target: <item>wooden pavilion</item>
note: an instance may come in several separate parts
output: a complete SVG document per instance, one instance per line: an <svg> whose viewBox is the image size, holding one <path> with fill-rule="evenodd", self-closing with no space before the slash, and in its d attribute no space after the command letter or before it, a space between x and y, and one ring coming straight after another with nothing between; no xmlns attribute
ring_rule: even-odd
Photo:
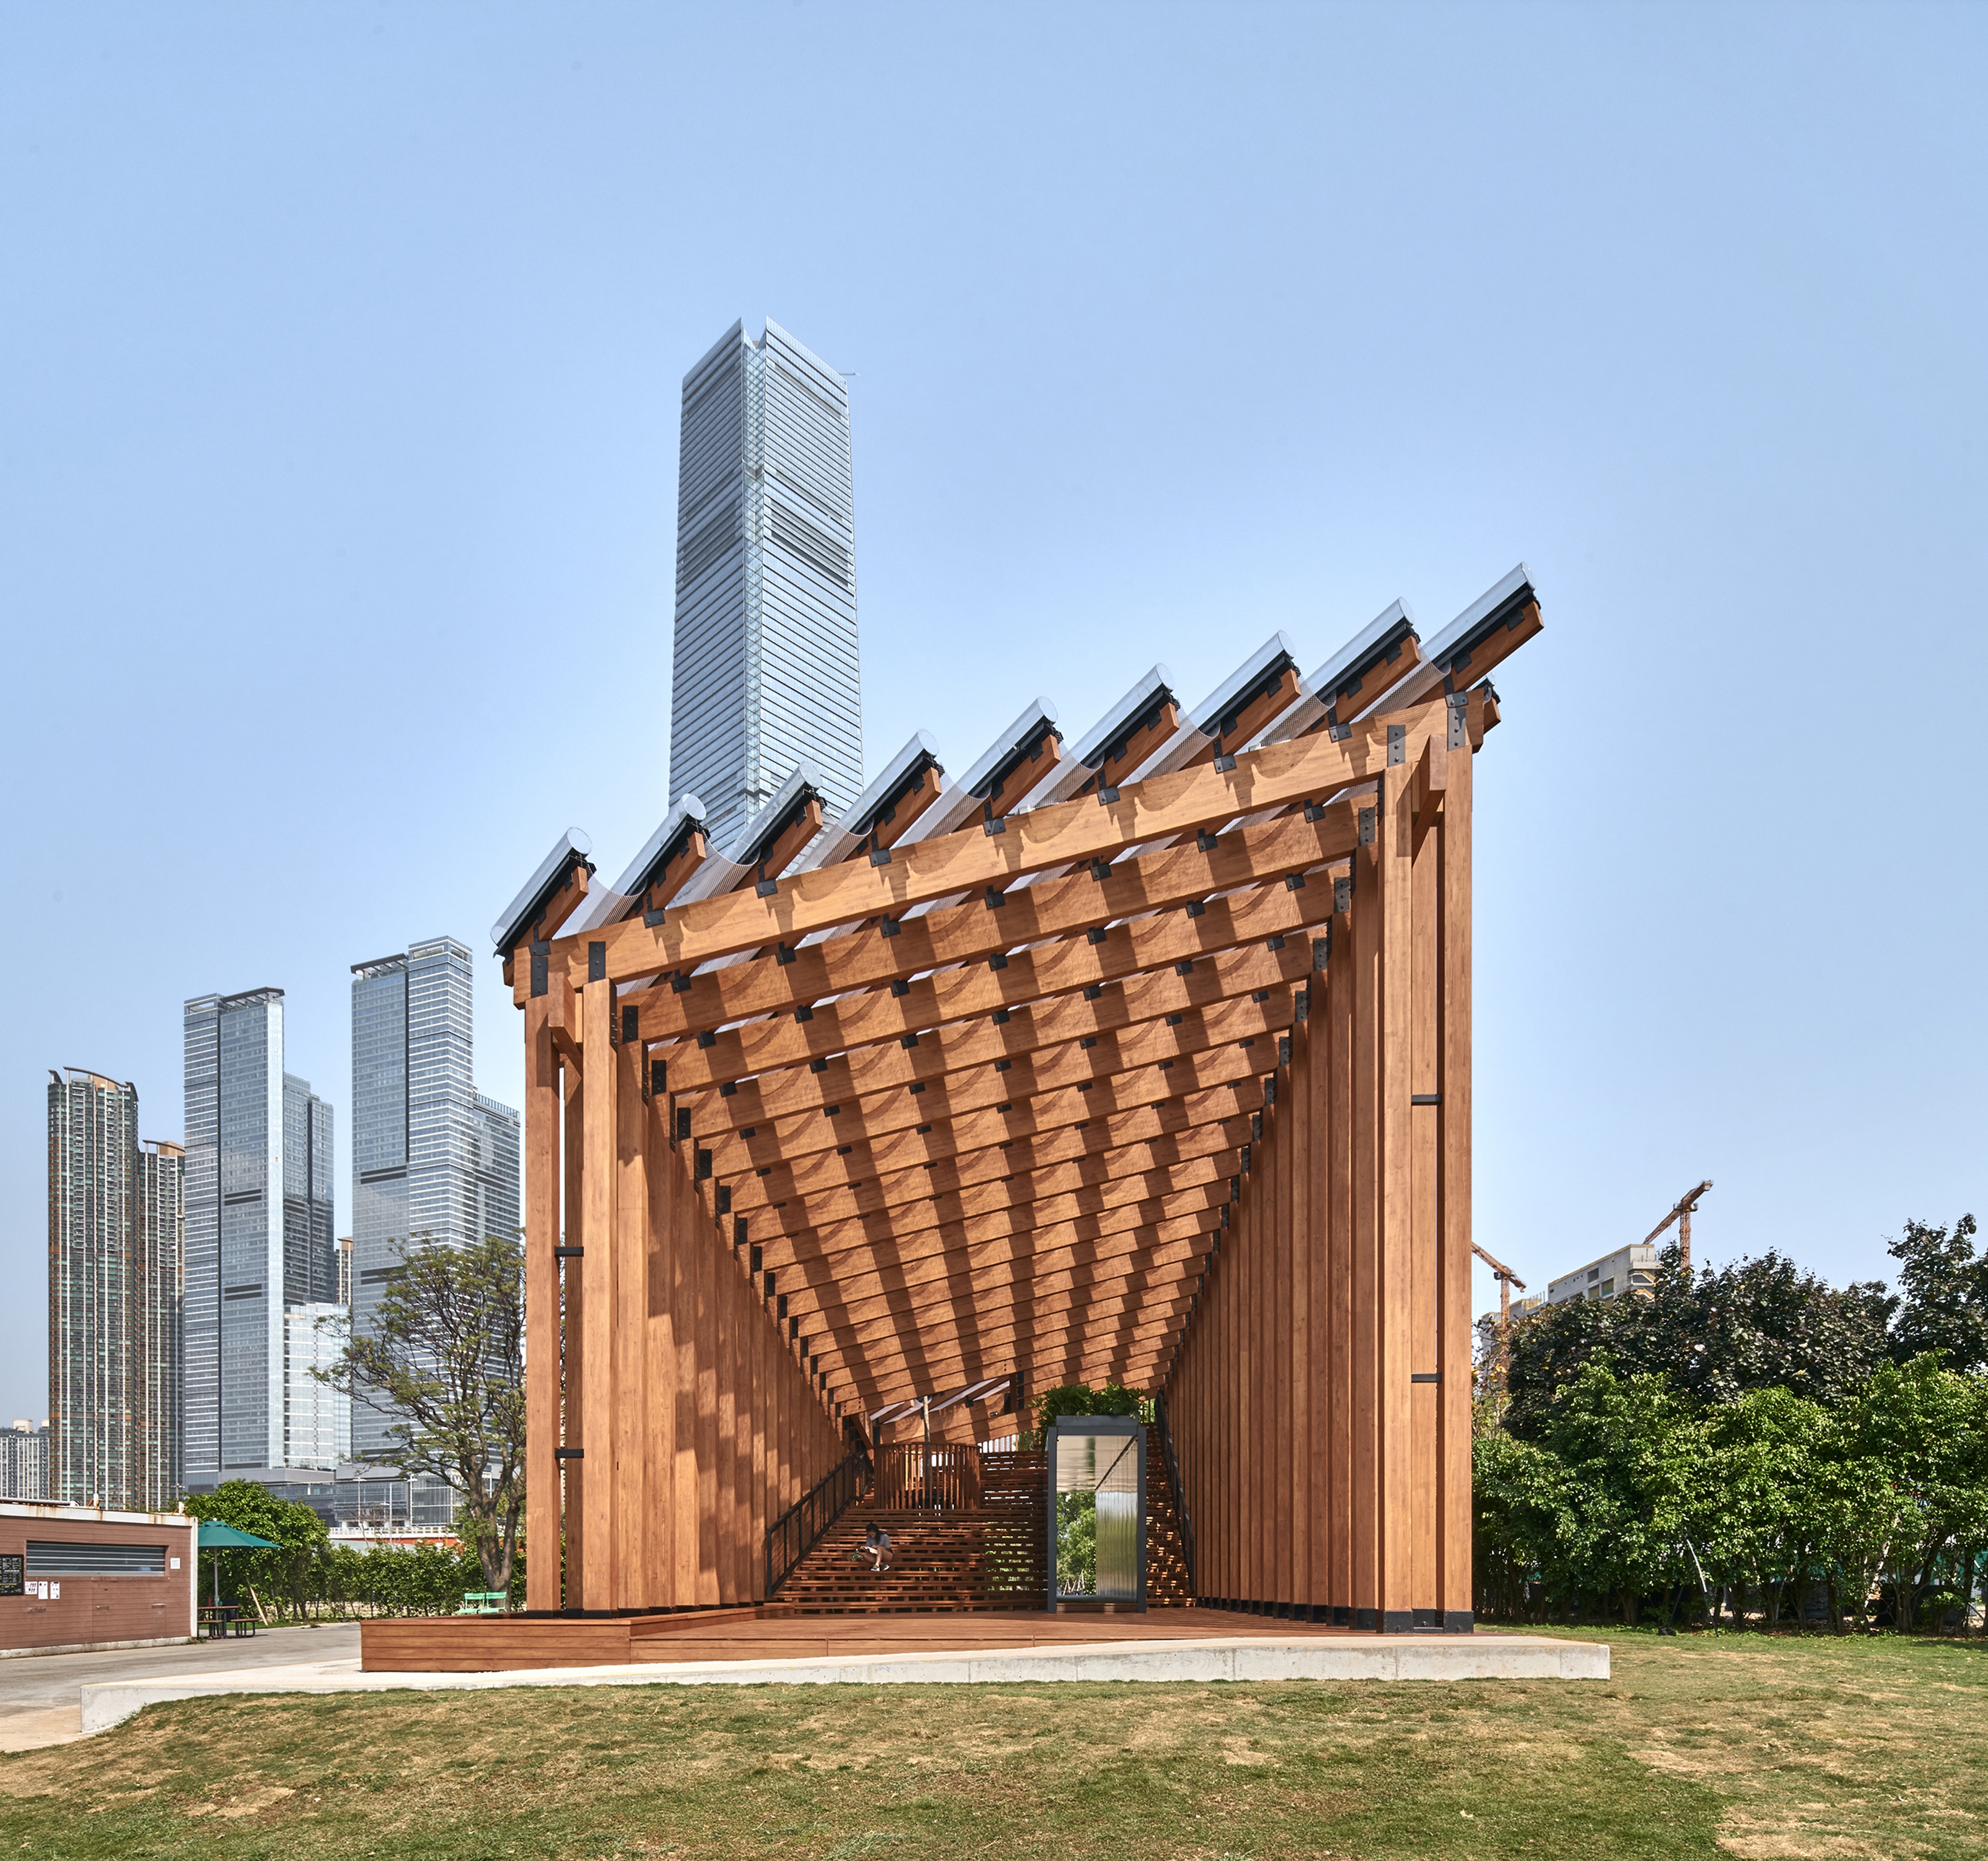
<svg viewBox="0 0 1988 1861"><path fill-rule="evenodd" d="M1114 1380L1158 1399L1155 1432L1200 1600L1357 1629L1470 1626L1472 760L1499 714L1486 674L1541 627L1523 565L1425 646L1398 603L1307 678L1280 634L1190 712L1157 667L1073 748L1040 700L958 781L918 735L842 819L830 822L803 767L731 848L712 849L687 797L611 889L572 838L555 847L495 933L525 1026L529 1612L631 1615L765 1603L792 1558L774 1550L839 1510L894 1415L969 1442L1026 1426L1029 1397L1057 1383Z"/></svg>

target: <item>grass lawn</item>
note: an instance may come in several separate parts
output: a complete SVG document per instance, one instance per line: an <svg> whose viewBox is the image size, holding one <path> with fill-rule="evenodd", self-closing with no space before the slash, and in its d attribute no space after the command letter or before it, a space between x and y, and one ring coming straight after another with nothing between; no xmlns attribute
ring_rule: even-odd
<svg viewBox="0 0 1988 1861"><path fill-rule="evenodd" d="M197 1700L152 1707L108 1734L0 1760L0 1858L397 1857L614 1856L896 1857L1548 1856L1988 1856L1988 1648L1948 1644L1656 1636L1614 1631L1612 1681L1540 1683L580 1689Z"/></svg>

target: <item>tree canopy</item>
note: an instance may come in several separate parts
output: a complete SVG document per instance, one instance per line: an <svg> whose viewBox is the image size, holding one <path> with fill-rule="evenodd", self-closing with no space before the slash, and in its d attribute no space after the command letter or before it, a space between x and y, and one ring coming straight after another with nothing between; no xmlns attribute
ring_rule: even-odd
<svg viewBox="0 0 1988 1861"><path fill-rule="evenodd" d="M491 1236L461 1249L416 1241L402 1247L366 1335L350 1336L338 1363L322 1375L348 1390L356 1408L367 1400L390 1413L397 1460L404 1471L441 1477L461 1494L456 1530L477 1551L489 1590L508 1590L524 1502L523 1280L520 1240L516 1233Z"/></svg>

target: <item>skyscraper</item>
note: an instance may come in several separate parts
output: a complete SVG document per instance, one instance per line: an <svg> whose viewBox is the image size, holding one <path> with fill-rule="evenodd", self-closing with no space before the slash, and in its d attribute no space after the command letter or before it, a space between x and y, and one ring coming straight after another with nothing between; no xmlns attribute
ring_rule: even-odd
<svg viewBox="0 0 1988 1861"><path fill-rule="evenodd" d="M846 386L843 377L769 320L756 343L739 322L683 379L669 794L700 796L714 847L722 851L804 757L816 768L827 818L837 818L864 786L853 517L853 461Z"/></svg>
<svg viewBox="0 0 1988 1861"><path fill-rule="evenodd" d="M292 1467L332 1470L351 1457L350 1402L347 1391L320 1379L316 1372L331 1370L344 1350L349 1314L337 1303L320 1302L291 1307L285 1313L286 1439L284 1464Z"/></svg>
<svg viewBox="0 0 1988 1861"><path fill-rule="evenodd" d="M137 1089L79 1068L49 1076L49 1426L47 1497L59 1501L148 1509L169 1504L179 1480L178 1428L181 1166L177 1145L140 1143Z"/></svg>
<svg viewBox="0 0 1988 1861"><path fill-rule="evenodd" d="M517 1229L519 1220L519 1114L475 1092L473 1082L472 952L453 939L441 936L411 944L406 952L353 966L353 1214L350 1274L352 1321L359 1335L366 1335L404 1243L424 1241L455 1246ZM352 1413L353 1452L359 1460L393 1460L392 1416L360 1401Z"/></svg>
<svg viewBox="0 0 1988 1861"><path fill-rule="evenodd" d="M139 1193L137 1249L140 1281L144 1289L136 1312L139 1373L133 1393L143 1446L140 1489L134 1502L139 1509L167 1510L176 1503L183 1480L184 1148L179 1144L147 1139L141 1145L137 1160Z"/></svg>
<svg viewBox="0 0 1988 1861"><path fill-rule="evenodd" d="M195 1486L285 1464L285 1317L289 1307L333 1300L337 1284L333 1233L331 1109L283 1068L283 991L263 988L230 996L205 996L185 1003L185 1281L183 1374L185 1480Z"/></svg>
<svg viewBox="0 0 1988 1861"><path fill-rule="evenodd" d="M49 1424L46 1420L37 1428L24 1419L16 1419L10 1428L0 1431L0 1498L29 1501L46 1501L49 1497Z"/></svg>

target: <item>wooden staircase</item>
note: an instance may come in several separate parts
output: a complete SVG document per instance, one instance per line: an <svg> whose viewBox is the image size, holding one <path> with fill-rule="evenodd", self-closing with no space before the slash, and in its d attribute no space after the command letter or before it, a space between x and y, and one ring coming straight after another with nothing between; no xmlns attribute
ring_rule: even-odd
<svg viewBox="0 0 1988 1861"><path fill-rule="evenodd" d="M1046 1457L1036 1453L989 1453L980 1457L979 1504L977 1510L925 1511L874 1504L874 1494L847 1510L794 1567L766 1608L768 1614L862 1614L988 1612L1043 1609L1045 1604ZM892 1538L892 1568L878 1574L859 1553L871 1526L881 1526Z"/></svg>
<svg viewBox="0 0 1988 1861"><path fill-rule="evenodd" d="M1195 1604L1182 1531L1158 1430L1149 1425L1145 1428L1147 1521L1146 1565L1147 1603L1148 1609L1193 1607Z"/></svg>
<svg viewBox="0 0 1988 1861"><path fill-rule="evenodd" d="M1040 1610L1046 1607L1046 1458L1040 1450L980 1454L978 1507L930 1511L877 1504L875 1490L845 1511L795 1566L763 1609L766 1615L897 1614ZM1157 1436L1148 1430L1147 1606L1151 1609L1193 1606L1183 1541ZM860 1550L871 1525L881 1526L892 1538L892 1568L874 1573Z"/></svg>

